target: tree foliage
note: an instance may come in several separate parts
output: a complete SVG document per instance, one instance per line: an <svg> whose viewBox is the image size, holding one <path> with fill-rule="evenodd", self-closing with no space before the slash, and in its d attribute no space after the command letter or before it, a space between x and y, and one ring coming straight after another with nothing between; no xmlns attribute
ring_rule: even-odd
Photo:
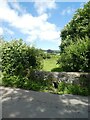
<svg viewBox="0 0 90 120"><path fill-rule="evenodd" d="M75 38L79 38L81 39L86 37L87 35L90 39L90 0L88 3L84 5L84 8L81 8L77 10L72 19L64 28L61 32L61 37L62 41L60 46L62 53L64 49L64 47L65 47L69 45L72 41L75 43L77 42L77 39Z"/></svg>
<svg viewBox="0 0 90 120"><path fill-rule="evenodd" d="M85 7L81 9L81 8L77 10L72 19L64 28L61 33L61 41L62 39L60 47L61 51L61 54L59 59L58 62L62 68L64 72L65 71L85 71L90 72L90 0L88 3L83 6Z"/></svg>
<svg viewBox="0 0 90 120"><path fill-rule="evenodd" d="M65 52L62 53L58 61L59 65L60 63L61 65L63 69L63 70L67 71L71 71L69 72L74 71L74 72L77 71L86 71L86 72L90 71L90 43L89 38L86 38L82 40L79 39L75 45L72 41L72 45L71 43L68 47L65 48Z"/></svg>
<svg viewBox="0 0 90 120"><path fill-rule="evenodd" d="M31 70L29 69L40 69L41 67L41 62L40 58L39 51L33 47L31 47L25 44L25 42L24 44L22 40L11 40L13 41L3 43L2 48L2 71L5 72L10 75L20 75L25 76L28 72L29 71Z"/></svg>

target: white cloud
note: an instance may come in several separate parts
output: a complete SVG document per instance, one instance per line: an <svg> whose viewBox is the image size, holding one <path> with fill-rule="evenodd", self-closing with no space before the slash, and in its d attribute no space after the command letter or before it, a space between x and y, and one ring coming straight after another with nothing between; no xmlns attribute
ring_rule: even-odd
<svg viewBox="0 0 90 120"><path fill-rule="evenodd" d="M71 14L76 11L74 10L76 9L69 7L68 7L61 12L62 15Z"/></svg>
<svg viewBox="0 0 90 120"><path fill-rule="evenodd" d="M17 12L11 9L10 8L8 5L8 3L4 1L2 3L0 0L0 20L2 20L6 21L10 23L14 22L17 18L18 14ZM3 11L3 12L2 13L2 11Z"/></svg>
<svg viewBox="0 0 90 120"><path fill-rule="evenodd" d="M4 28L0 27L0 36L3 35L4 31L3 33L3 29Z"/></svg>
<svg viewBox="0 0 90 120"><path fill-rule="evenodd" d="M40 40L48 41L46 40L54 42L55 40L55 42L58 41L59 37L59 31L56 25L49 22L48 21L48 16L49 18L48 14L44 13L36 17L29 13L24 13L21 15L18 14L18 11L14 10L16 9L11 9L9 5L7 4L9 3L3 2L1 6L0 4L0 20L8 22L8 25L18 29L18 30L24 34L28 35L27 36L27 41L31 41ZM50 8L54 8L54 4L53 6L54 3L50 4L52 3L50 3L47 8L52 9ZM46 9L45 7L45 9L44 12Z"/></svg>
<svg viewBox="0 0 90 120"><path fill-rule="evenodd" d="M55 9L56 7L56 5L55 0L47 0L49 1L45 0L38 2L35 0L35 5L34 5L36 9L36 10L39 15L45 13L48 9L52 10L50 9Z"/></svg>

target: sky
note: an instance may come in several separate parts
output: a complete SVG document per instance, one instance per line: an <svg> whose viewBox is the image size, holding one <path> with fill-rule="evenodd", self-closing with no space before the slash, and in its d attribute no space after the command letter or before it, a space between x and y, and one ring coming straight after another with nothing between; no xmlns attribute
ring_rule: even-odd
<svg viewBox="0 0 90 120"><path fill-rule="evenodd" d="M74 2L70 0L64 0L60 1L52 0L41 0L43 1L38 0L34 0L32 1L26 0L26 2L23 0L18 1L18 2L15 0L8 0L10 1L4 0L0 0L0 36L3 36L6 41L9 41L13 39L23 39L23 41L32 46L34 46L37 48L45 49L59 50L59 46L61 42L61 38L60 37L61 31L64 27L72 18L75 12L78 8L83 8L83 5L88 1L86 0L81 0L83 1L78 0L79 2L76 1Z"/></svg>

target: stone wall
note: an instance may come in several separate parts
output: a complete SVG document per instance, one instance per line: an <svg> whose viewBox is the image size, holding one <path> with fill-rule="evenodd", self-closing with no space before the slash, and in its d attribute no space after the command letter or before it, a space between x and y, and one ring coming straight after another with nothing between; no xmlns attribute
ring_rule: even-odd
<svg viewBox="0 0 90 120"><path fill-rule="evenodd" d="M50 80L52 82L58 82L56 83L63 81L65 81L67 83L79 84L80 82L80 80L85 80L87 83L88 85L90 82L90 73L86 73L76 72L52 72L40 71L36 71L32 73L32 75L33 79L40 80Z"/></svg>

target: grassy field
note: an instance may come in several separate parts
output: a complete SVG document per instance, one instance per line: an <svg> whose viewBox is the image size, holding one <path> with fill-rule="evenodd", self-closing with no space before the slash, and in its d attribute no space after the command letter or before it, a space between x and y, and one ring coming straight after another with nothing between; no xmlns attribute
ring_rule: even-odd
<svg viewBox="0 0 90 120"><path fill-rule="evenodd" d="M56 64L57 62L58 57L51 57L53 58L43 60L43 70L46 71L50 71L55 68L56 68L60 67Z"/></svg>

